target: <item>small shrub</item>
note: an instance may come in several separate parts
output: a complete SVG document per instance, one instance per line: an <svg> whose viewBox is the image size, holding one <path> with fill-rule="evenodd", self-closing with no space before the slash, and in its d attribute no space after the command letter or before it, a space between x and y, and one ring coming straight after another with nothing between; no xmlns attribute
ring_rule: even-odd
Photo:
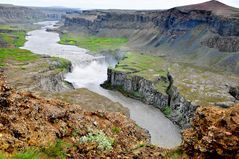
<svg viewBox="0 0 239 159"><path fill-rule="evenodd" d="M141 97L140 93L137 91L135 91L132 93L134 97Z"/></svg>
<svg viewBox="0 0 239 159"><path fill-rule="evenodd" d="M113 127L112 130L113 133L119 133L121 130L121 128L117 127Z"/></svg>
<svg viewBox="0 0 239 159"><path fill-rule="evenodd" d="M79 130L78 129L74 129L72 132L72 136L75 137L79 136Z"/></svg>
<svg viewBox="0 0 239 159"><path fill-rule="evenodd" d="M28 150L30 151L20 152L15 155L15 156L8 158L11 159L40 159L37 153L33 151L32 151Z"/></svg>
<svg viewBox="0 0 239 159"><path fill-rule="evenodd" d="M62 159L63 159L67 156L66 155L64 151L64 147L67 147L68 145L62 141L61 140L57 140L57 142L53 145L51 145L51 146L47 148L43 148L41 151L41 152L49 157L57 158Z"/></svg>
<svg viewBox="0 0 239 159"><path fill-rule="evenodd" d="M108 150L112 149L112 146L114 142L111 138L107 137L102 131L100 131L96 133L90 133L86 136L81 137L80 140L81 143L96 143L98 144L98 148L102 150Z"/></svg>
<svg viewBox="0 0 239 159"><path fill-rule="evenodd" d="M165 106L167 107L163 108L162 112L166 115L165 116L169 117L170 116L172 112L172 108L169 106Z"/></svg>
<svg viewBox="0 0 239 159"><path fill-rule="evenodd" d="M145 143L141 141L140 143L139 141L139 143L135 145L134 149L136 149L141 148L146 146L146 144Z"/></svg>
<svg viewBox="0 0 239 159"><path fill-rule="evenodd" d="M28 151L17 152L19 153L12 155L14 156L7 156L3 154L0 154L0 159L40 159L39 155L38 155L37 151L31 150L26 150Z"/></svg>
<svg viewBox="0 0 239 159"><path fill-rule="evenodd" d="M182 152L180 150L176 150L171 152L167 155L168 158L173 159L178 159L182 158Z"/></svg>

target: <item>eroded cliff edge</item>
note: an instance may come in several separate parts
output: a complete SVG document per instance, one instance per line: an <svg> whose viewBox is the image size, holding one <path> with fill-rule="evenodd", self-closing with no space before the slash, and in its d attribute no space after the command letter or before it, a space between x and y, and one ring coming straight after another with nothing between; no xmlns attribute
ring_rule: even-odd
<svg viewBox="0 0 239 159"><path fill-rule="evenodd" d="M115 89L119 91L125 95L140 100L145 103L153 106L160 109L171 121L178 125L182 128L190 127L190 123L195 111L197 107L193 105L183 97L182 97L177 89L173 84L173 79L170 74L166 77L159 77L157 82L162 82L168 85L167 92L161 92L155 87L155 83L153 81L147 80L142 77L138 76L131 76L127 73L116 71L112 69L108 69L108 78L102 86L105 88Z"/></svg>
<svg viewBox="0 0 239 159"><path fill-rule="evenodd" d="M165 71L163 67L163 59L159 57L154 57L146 55L140 54L131 53L127 53L123 59L113 68L108 68L107 75L107 79L102 85L102 87L110 89L115 89L127 96L140 100L145 103L153 106L160 109L172 122L178 125L182 128L190 127L190 123L196 110L197 106L193 104L182 96L174 84L174 80L172 76L169 72Z"/></svg>

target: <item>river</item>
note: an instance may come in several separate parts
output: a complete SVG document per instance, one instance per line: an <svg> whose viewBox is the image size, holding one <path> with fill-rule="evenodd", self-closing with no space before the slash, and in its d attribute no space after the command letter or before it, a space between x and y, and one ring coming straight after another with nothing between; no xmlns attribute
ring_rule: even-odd
<svg viewBox="0 0 239 159"><path fill-rule="evenodd" d="M28 33L27 40L23 48L32 51L33 53L61 57L65 58L71 61L73 65L73 70L65 76L65 79L73 84L77 88L86 88L90 90L106 97L115 102L117 102L124 106L128 108L130 112L130 118L136 122L140 126L148 130L151 136L151 143L162 147L169 148L175 147L181 143L181 139L180 130L168 119L162 114L160 110L150 105L147 105L141 102L124 96L118 92L114 91L107 90L100 87L100 84L104 82L107 78L107 68L110 64L106 62L104 56L95 56L87 54L88 50L74 46L66 45L62 45L57 43L60 39L58 33L45 31L48 28L53 28L56 23L54 20L49 22L41 22L42 28L39 30L35 30Z"/></svg>

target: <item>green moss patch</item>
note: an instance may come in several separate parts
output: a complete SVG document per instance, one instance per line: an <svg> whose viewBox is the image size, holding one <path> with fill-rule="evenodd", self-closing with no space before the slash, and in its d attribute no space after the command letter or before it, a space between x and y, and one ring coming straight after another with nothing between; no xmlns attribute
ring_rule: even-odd
<svg viewBox="0 0 239 159"><path fill-rule="evenodd" d="M49 69L55 70L60 72L68 70L71 65L71 62L70 61L63 58L56 57L52 57L51 60L52 63L50 67L52 67Z"/></svg>
<svg viewBox="0 0 239 159"><path fill-rule="evenodd" d="M2 25L0 25L0 46L6 48L17 48L23 46L26 41L25 39L26 33L27 32L14 26Z"/></svg>
<svg viewBox="0 0 239 159"><path fill-rule="evenodd" d="M172 108L169 106L165 106L167 107L163 108L162 112L166 115L165 116L169 117L170 116L172 112Z"/></svg>
<svg viewBox="0 0 239 159"><path fill-rule="evenodd" d="M38 59L40 56L34 54L29 51L16 48L0 48L0 66L4 66L5 64L5 60L13 60L21 62L28 61L32 61Z"/></svg>
<svg viewBox="0 0 239 159"><path fill-rule="evenodd" d="M128 39L126 38L119 38L105 37L87 36L83 36L71 33L67 33L69 34L62 34L60 38L61 38L60 42L59 42L60 44L75 45L89 50L93 52L97 52L103 50L112 50L120 48L122 46L128 42Z"/></svg>
<svg viewBox="0 0 239 159"><path fill-rule="evenodd" d="M51 159L55 158L60 159L65 159L67 155L66 156L65 150L66 152L67 148L71 147L72 145L61 140L57 140L56 143L53 144L46 148L41 148L29 149L25 151L20 151L15 154L11 155L0 154L0 159L40 159L44 158Z"/></svg>
<svg viewBox="0 0 239 159"><path fill-rule="evenodd" d="M128 73L133 75L137 75L149 80L153 80L157 77L162 76L166 76L168 72L163 69L164 61L161 57L149 55L134 53L130 52L128 53L127 53L123 60L120 61L119 64L117 64L114 70Z"/></svg>
<svg viewBox="0 0 239 159"><path fill-rule="evenodd" d="M15 26L13 26L1 24L0 26L0 30L17 30L19 29Z"/></svg>

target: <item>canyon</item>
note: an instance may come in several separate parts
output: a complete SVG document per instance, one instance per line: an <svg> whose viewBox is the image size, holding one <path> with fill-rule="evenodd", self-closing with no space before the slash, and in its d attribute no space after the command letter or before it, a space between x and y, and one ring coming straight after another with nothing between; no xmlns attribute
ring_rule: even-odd
<svg viewBox="0 0 239 159"><path fill-rule="evenodd" d="M169 76L158 77L158 79L167 83L167 91L157 90L154 85L156 81L148 80L141 76L133 76L134 72L140 71L127 65L126 70L108 69L108 80L102 85L106 88L115 89L132 97L154 106L163 110L167 109L171 112L168 116L173 122L178 124L182 128L189 127L191 119L198 105L207 104L217 105L223 107L229 107L239 101L229 94L229 89L227 85L234 87L238 86L238 52L237 48L238 44L238 17L239 13L238 9L226 5L217 1L210 1L200 4L173 8L168 10L139 11L121 10L97 10L83 11L80 13L66 14L63 18L64 25L58 30L63 36L72 32L81 36L114 37L124 37L129 39L128 43L122 48L123 52L136 52L163 57L168 63L166 67L161 65L157 66L165 70L169 70ZM177 67L189 70L182 73ZM230 72L232 73L227 78L223 74ZM172 78L171 83L168 77ZM203 84L199 84L202 80ZM210 81L214 81L213 85Z"/></svg>
<svg viewBox="0 0 239 159"><path fill-rule="evenodd" d="M191 63L198 66L209 67L214 69L230 71L238 74L238 41L239 30L238 23L239 14L238 9L228 6L217 1L210 1L201 4L183 7L176 7L168 10L138 11L104 10L83 11L82 13L66 14L64 17L64 27L62 28L63 32L68 29L81 31L87 34L99 36L113 36L128 37L129 39L128 47L132 50L138 50L141 52L165 56L172 60L175 60L187 63Z"/></svg>
<svg viewBox="0 0 239 159"><path fill-rule="evenodd" d="M57 147L58 139L71 145L67 148L60 144L60 151L64 152L64 158L95 158L96 155L105 158L200 158L216 157L221 158L238 158L238 117L239 53L239 9L228 6L218 1L213 0L205 3L172 8L167 10L89 10L81 11L76 9L58 8L22 7L10 5L0 5L0 41L1 47L0 58L0 109L0 141L2 145L0 149L7 153L14 154L18 151L27 150L33 146L45 148L35 151L32 155L49 157L47 142L43 136L47 136L51 145ZM16 120L18 124L12 124L16 118L22 120ZM7 86L5 80L7 80L12 89ZM48 133L43 133L37 130L44 130ZM40 125L34 128L34 123ZM11 147L8 142L13 143Z"/></svg>

